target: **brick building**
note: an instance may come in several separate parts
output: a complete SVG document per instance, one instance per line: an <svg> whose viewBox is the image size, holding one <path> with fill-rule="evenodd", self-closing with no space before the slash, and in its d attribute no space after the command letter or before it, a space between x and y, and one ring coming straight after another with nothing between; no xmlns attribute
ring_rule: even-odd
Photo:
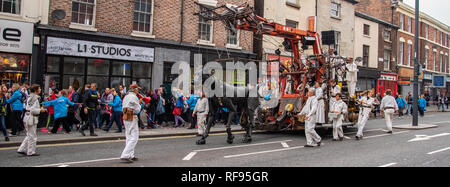
<svg viewBox="0 0 450 187"><path fill-rule="evenodd" d="M395 22L396 19L398 19L395 13L395 6L393 5L391 0L361 0L355 6L358 16L378 23L378 31L377 57L377 68L380 73L376 85L377 92L383 94L386 89L390 89L397 95L398 86L397 65L398 60L397 51L397 40L399 35L398 30L399 28ZM363 76L364 72L362 72Z"/></svg>
<svg viewBox="0 0 450 187"><path fill-rule="evenodd" d="M231 35L220 22L206 21L193 14L199 11L199 7L192 1L183 0L179 1L171 0L50 0L50 12L48 24L42 24L38 26L38 32L41 38L41 48L39 59L44 68L38 70L37 74L41 76L41 83L47 93L49 88L66 88L70 85L81 86L85 83L97 82L100 88L112 87L116 88L120 85L128 85L134 82L148 90L160 87L161 84L169 88L172 81L178 75L171 75L171 68L173 64L180 61L189 62L193 71L194 54L202 54L203 63L225 58L234 58L253 59L257 56L253 54L253 33L241 31L236 35ZM236 0L198 0L197 2L212 7L228 4L237 5L243 2ZM249 1L253 7L253 0Z"/></svg>

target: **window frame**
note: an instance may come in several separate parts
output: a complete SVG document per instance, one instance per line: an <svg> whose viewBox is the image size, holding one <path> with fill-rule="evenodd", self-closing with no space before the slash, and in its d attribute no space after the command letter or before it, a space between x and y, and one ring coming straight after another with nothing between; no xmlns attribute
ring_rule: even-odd
<svg viewBox="0 0 450 187"><path fill-rule="evenodd" d="M363 59L362 66L365 67L369 67L370 55L370 46L366 45L363 45Z"/></svg>
<svg viewBox="0 0 450 187"><path fill-rule="evenodd" d="M399 63L400 65L404 65L404 46L405 42L401 42L400 40L399 45Z"/></svg>
<svg viewBox="0 0 450 187"><path fill-rule="evenodd" d="M0 10L0 14L2 14L18 16L22 15L23 0L1 0L0 3L2 5L1 7L2 9ZM3 5L4 1L7 1L11 3L11 11L9 12L4 12L3 9ZM13 9L13 5L15 2L16 6L19 6L18 11L18 13L12 13ZM17 11L17 8L16 9Z"/></svg>
<svg viewBox="0 0 450 187"><path fill-rule="evenodd" d="M363 35L366 36L370 36L370 25L368 24L363 24Z"/></svg>
<svg viewBox="0 0 450 187"><path fill-rule="evenodd" d="M87 2L83 2L80 0L71 0L72 4L71 11L71 19L70 23L71 25L75 25L89 27L95 27L96 17L97 0L92 0L95 2L91 4L92 3ZM93 5L92 20L92 24L80 23L77 21L78 22L73 22L73 3L75 2L80 4ZM81 12L79 10L78 13L78 17ZM83 13L87 13L87 10L86 12ZM79 16L78 19L79 21Z"/></svg>
<svg viewBox="0 0 450 187"><path fill-rule="evenodd" d="M151 8L150 13L146 12L138 11L136 11L136 9L135 5L137 0L135 0L134 0L133 11L133 32L138 33L146 34L151 35L153 34L154 15L154 0L150 0L151 4ZM137 30L134 29L134 25L136 22L136 20L134 18L134 14L136 14L137 12L140 17L140 14L144 14L146 15L150 14L149 22L149 26L150 26L148 33L147 30L146 32L144 27L144 30L144 31ZM142 2L142 0L138 0L141 4ZM137 24L139 25L139 18ZM145 18L144 20L144 26L145 24Z"/></svg>
<svg viewBox="0 0 450 187"><path fill-rule="evenodd" d="M330 10L330 14L332 18L335 18L340 19L341 17L341 4L340 4L336 2L331 2ZM333 5L336 5L336 10L332 9L334 8ZM332 14L335 12L338 14L336 15Z"/></svg>
<svg viewBox="0 0 450 187"><path fill-rule="evenodd" d="M210 26L210 33L209 40L205 40L201 38L201 34L200 33L202 29L202 25L201 24L205 25L207 24L206 22L204 23L201 22L203 18L199 16L198 23L198 28L197 26L198 32L198 38L197 36L198 41L197 44L208 45L215 46L213 42L214 36L214 22L215 21L211 20L208 21Z"/></svg>

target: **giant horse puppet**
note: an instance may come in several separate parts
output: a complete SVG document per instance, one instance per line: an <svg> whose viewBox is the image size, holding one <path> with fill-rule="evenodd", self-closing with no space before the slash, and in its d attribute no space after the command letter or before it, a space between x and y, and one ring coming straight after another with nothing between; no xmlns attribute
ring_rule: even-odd
<svg viewBox="0 0 450 187"><path fill-rule="evenodd" d="M227 143L232 144L234 139L234 136L231 131L231 124L237 112L240 116L240 125L245 129L245 133L242 141L244 143L250 143L252 140L252 130L254 126L254 116L255 112L259 105L259 97L251 97L250 90L257 89L253 84L248 87L237 87L224 82L215 78L214 75L207 77L203 76L203 83L210 77L214 82L211 84L211 88L215 90L223 90L223 97L219 97L215 94L209 97L208 96L209 107L209 111L207 119L206 129L202 137L196 143L199 145L206 144L206 138L208 137L209 133L214 121L216 113L220 107L226 107L229 111L228 118L225 123L226 127L227 137ZM230 92L231 91L234 93L232 97L226 96L226 91ZM238 92L246 94L244 95L238 95Z"/></svg>

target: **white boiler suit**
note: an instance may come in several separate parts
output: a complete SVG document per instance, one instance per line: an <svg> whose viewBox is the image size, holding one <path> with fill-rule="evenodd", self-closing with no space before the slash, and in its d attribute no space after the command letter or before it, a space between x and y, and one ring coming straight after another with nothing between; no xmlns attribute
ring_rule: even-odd
<svg viewBox="0 0 450 187"><path fill-rule="evenodd" d="M316 114L318 105L318 101L316 97L312 96L313 97L309 97L307 101L300 114L309 117L305 122L305 134L307 142L307 145L316 146L317 144L315 143L321 142L321 137L317 134L315 130L316 120Z"/></svg>
<svg viewBox="0 0 450 187"><path fill-rule="evenodd" d="M387 95L382 99L381 103L380 108L384 111L385 115L387 129L388 131L392 131L392 121L394 113L398 110L398 106L396 101L394 97Z"/></svg>
<svg viewBox="0 0 450 187"><path fill-rule="evenodd" d="M373 104L375 100L374 98L368 97L370 98L365 98L363 102L362 100L362 106L360 112L359 111L361 120L360 118L358 121L358 131L356 135L358 137L362 137L363 135L363 130L369 118L370 114L372 110Z"/></svg>
<svg viewBox="0 0 450 187"><path fill-rule="evenodd" d="M138 120L136 114L140 112L141 106L139 103L139 99L138 98L134 92L129 92L125 97L123 101L123 109L127 108L132 110L134 115L133 114L133 119L132 121L128 121L124 120L125 131L126 139L126 144L125 148L122 153L120 158L125 159L131 159L135 157L134 152L134 150L139 138L139 133Z"/></svg>
<svg viewBox="0 0 450 187"><path fill-rule="evenodd" d="M26 108L27 112L25 114L24 120L23 120L25 127L26 132L26 136L18 150L18 152L25 153L28 155L32 155L36 153L36 149L37 137L36 133L37 125L39 118L40 111L41 107L39 101L40 96L38 96L33 93L28 98L26 104Z"/></svg>
<svg viewBox="0 0 450 187"><path fill-rule="evenodd" d="M339 100L335 102L330 111L338 112L339 113L338 117L333 119L333 139L337 139L345 137L344 136L342 126L344 118L344 115L347 113L348 109L346 103L341 100Z"/></svg>
<svg viewBox="0 0 450 187"><path fill-rule="evenodd" d="M346 78L348 86L349 93L351 98L354 98L355 96L356 87L357 79L357 74L358 70L357 65L353 62L351 63L346 65L346 66L348 70Z"/></svg>

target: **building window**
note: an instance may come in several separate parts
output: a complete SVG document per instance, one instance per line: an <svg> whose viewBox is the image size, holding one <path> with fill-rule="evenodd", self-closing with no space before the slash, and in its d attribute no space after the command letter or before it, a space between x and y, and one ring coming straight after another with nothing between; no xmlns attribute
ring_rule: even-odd
<svg viewBox="0 0 450 187"><path fill-rule="evenodd" d="M0 12L5 13L16 14L20 14L21 1L19 0L0 0Z"/></svg>
<svg viewBox="0 0 450 187"><path fill-rule="evenodd" d="M341 32L337 31L335 33L336 45L335 43L334 47L335 53L336 51L339 56L340 52L340 46Z"/></svg>
<svg viewBox="0 0 450 187"><path fill-rule="evenodd" d="M384 40L387 41L391 41L391 30L389 29L385 29L384 32Z"/></svg>
<svg viewBox="0 0 450 187"><path fill-rule="evenodd" d="M434 41L437 42L437 29L434 29Z"/></svg>
<svg viewBox="0 0 450 187"><path fill-rule="evenodd" d="M289 5L297 7L299 7L299 0L286 0L286 4Z"/></svg>
<svg viewBox="0 0 450 187"><path fill-rule="evenodd" d="M433 71L436 71L437 67L436 69L436 58L437 52L434 51L433 54Z"/></svg>
<svg viewBox="0 0 450 187"><path fill-rule="evenodd" d="M412 49L412 45L410 44L408 44L407 60L407 65L410 66L411 66L411 61Z"/></svg>
<svg viewBox="0 0 450 187"><path fill-rule="evenodd" d="M445 72L445 65L444 58L444 54L441 54L440 57L440 66L441 64L439 72L440 71L441 72Z"/></svg>
<svg viewBox="0 0 450 187"><path fill-rule="evenodd" d="M429 39L429 26L427 25L425 25L425 38L428 39Z"/></svg>
<svg viewBox="0 0 450 187"><path fill-rule="evenodd" d="M444 42L443 37L443 33L441 31L440 38L440 44L443 45L444 45L443 40Z"/></svg>
<svg viewBox="0 0 450 187"><path fill-rule="evenodd" d="M404 64L404 42L400 42L399 45L399 58L398 56L399 60L399 64L402 65Z"/></svg>
<svg viewBox="0 0 450 187"><path fill-rule="evenodd" d="M411 34L412 30L412 18L410 17L408 17L408 32L410 32Z"/></svg>
<svg viewBox="0 0 450 187"><path fill-rule="evenodd" d="M364 45L363 45L363 65L364 67L368 67L369 65L369 60L370 46Z"/></svg>
<svg viewBox="0 0 450 187"><path fill-rule="evenodd" d="M72 3L72 23L76 23L81 24L92 26L94 22L95 0L73 0Z"/></svg>
<svg viewBox="0 0 450 187"><path fill-rule="evenodd" d="M153 5L152 0L135 0L134 7L134 16L133 29L134 31L147 32L151 32L152 30L152 24L153 16L152 18L153 12Z"/></svg>
<svg viewBox="0 0 450 187"><path fill-rule="evenodd" d="M370 36L370 25L364 24L363 27L363 34L367 36Z"/></svg>
<svg viewBox="0 0 450 187"><path fill-rule="evenodd" d="M235 47L239 46L239 31L235 31L237 32L233 34L230 30L227 29L227 44L233 46L237 46Z"/></svg>
<svg viewBox="0 0 450 187"><path fill-rule="evenodd" d="M404 15L402 14L400 14L400 29L403 30L404 30Z"/></svg>
<svg viewBox="0 0 450 187"><path fill-rule="evenodd" d="M425 48L424 61L424 65L427 66L428 66L428 59L429 49Z"/></svg>
<svg viewBox="0 0 450 187"><path fill-rule="evenodd" d="M337 3L333 2L331 2L331 17L340 18L340 10L341 6L340 8L341 5Z"/></svg>
<svg viewBox="0 0 450 187"><path fill-rule="evenodd" d="M389 71L390 67L391 55L391 51L389 50L385 50L384 53L384 69L385 71Z"/></svg>
<svg viewBox="0 0 450 187"><path fill-rule="evenodd" d="M294 28L297 28L298 26L298 22L290 20L286 20L286 26Z"/></svg>
<svg viewBox="0 0 450 187"><path fill-rule="evenodd" d="M198 36L199 34L199 40L209 42L207 43L212 43L212 30L213 24L212 20L208 20L200 16L199 19L199 31Z"/></svg>

